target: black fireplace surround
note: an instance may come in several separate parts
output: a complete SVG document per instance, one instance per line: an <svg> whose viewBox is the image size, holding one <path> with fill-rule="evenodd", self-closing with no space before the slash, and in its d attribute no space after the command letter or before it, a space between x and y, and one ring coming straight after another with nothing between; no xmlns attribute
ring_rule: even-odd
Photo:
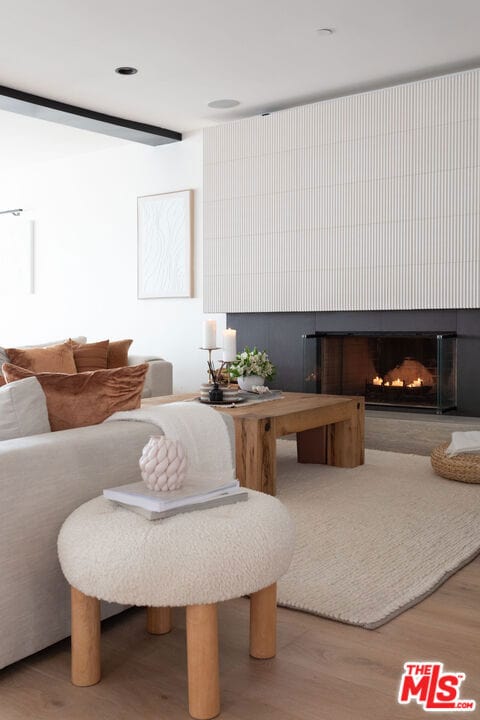
<svg viewBox="0 0 480 720"><path fill-rule="evenodd" d="M308 383L308 364L305 360L305 336L329 337L342 336L371 337L375 335L421 335L434 337L438 334L454 337L455 353L456 408L448 411L467 416L480 416L480 309L467 310L437 310L277 313L231 313L227 315L227 326L237 329L238 348L255 345L261 349L266 349L277 368L277 376L270 386L292 391L322 391L316 381ZM373 379L365 377L363 382L374 406L385 408L401 406L409 403L376 403L374 399L400 397L403 393L373 387ZM421 393L410 388L403 396L410 394L420 397ZM382 380L388 380L385 369L381 368ZM425 409L439 409L426 403ZM443 411L450 409L445 405Z"/></svg>

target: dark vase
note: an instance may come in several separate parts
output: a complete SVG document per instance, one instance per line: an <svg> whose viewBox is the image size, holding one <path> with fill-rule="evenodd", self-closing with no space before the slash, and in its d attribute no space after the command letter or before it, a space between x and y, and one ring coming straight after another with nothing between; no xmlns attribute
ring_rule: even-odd
<svg viewBox="0 0 480 720"><path fill-rule="evenodd" d="M220 389L218 383L214 383L213 387L209 392L209 398L210 402L219 402L223 401L223 390Z"/></svg>

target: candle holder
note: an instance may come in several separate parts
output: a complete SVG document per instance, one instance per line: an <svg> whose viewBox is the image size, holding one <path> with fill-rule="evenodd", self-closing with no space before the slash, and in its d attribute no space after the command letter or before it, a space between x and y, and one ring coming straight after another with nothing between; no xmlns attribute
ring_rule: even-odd
<svg viewBox="0 0 480 720"><path fill-rule="evenodd" d="M208 372L209 382L214 382L214 378L211 374L211 367L213 367L212 358L212 352L221 349L220 347L207 348L205 347L200 347L199 349L208 351L208 359L207 364L209 369Z"/></svg>
<svg viewBox="0 0 480 720"><path fill-rule="evenodd" d="M228 386L229 382L228 377L228 370L233 361L220 361L220 365L218 369L215 369L215 365L212 359L212 351L223 349L218 347L210 348L200 347L199 349L208 351L208 358L207 362L209 383L213 385L221 386L220 385ZM223 374L225 368L227 372L227 380L225 380Z"/></svg>
<svg viewBox="0 0 480 720"><path fill-rule="evenodd" d="M222 384L222 375L223 369L230 363L224 362L226 361L221 361L218 369L215 369L214 363L209 360L208 362L209 374L212 383L217 387Z"/></svg>

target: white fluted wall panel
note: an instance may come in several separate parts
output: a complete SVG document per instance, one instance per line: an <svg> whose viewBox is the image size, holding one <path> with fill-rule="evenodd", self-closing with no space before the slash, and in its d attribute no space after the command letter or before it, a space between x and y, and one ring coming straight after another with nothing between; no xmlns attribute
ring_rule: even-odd
<svg viewBox="0 0 480 720"><path fill-rule="evenodd" d="M323 102L209 128L204 131L204 309L209 312L242 312L456 308L480 307L480 71L476 70Z"/></svg>

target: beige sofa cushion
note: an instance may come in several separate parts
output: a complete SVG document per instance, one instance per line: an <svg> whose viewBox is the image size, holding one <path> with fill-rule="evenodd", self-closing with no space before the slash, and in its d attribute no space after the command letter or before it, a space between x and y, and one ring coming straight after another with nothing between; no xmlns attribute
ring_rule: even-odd
<svg viewBox="0 0 480 720"><path fill-rule="evenodd" d="M47 407L45 395L38 380L34 377L29 377L0 387L0 441L46 433L50 431Z"/></svg>

